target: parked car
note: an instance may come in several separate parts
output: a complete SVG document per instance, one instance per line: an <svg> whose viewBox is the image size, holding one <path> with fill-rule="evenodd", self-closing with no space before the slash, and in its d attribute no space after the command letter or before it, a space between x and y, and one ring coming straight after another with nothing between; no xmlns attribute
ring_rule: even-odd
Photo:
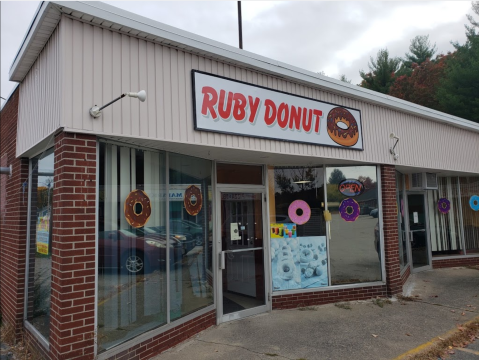
<svg viewBox="0 0 479 360"><path fill-rule="evenodd" d="M378 218L378 209L374 209L368 214L374 218Z"/></svg>
<svg viewBox="0 0 479 360"><path fill-rule="evenodd" d="M104 231L99 233L99 266L102 268L116 268L121 271L134 275L157 269L166 269L166 258L168 253L172 264L180 261L184 253L183 247L180 241L174 237L170 237L169 251L167 252L167 242L165 236L157 233L146 233L140 230L136 234L127 230L116 230L112 231Z"/></svg>
<svg viewBox="0 0 479 360"><path fill-rule="evenodd" d="M203 246L204 231L203 227L199 224L195 223L191 221L178 219L179 220L173 219L170 222L170 235L179 237L178 238L184 245L186 252L188 252L196 246ZM154 230L161 234L166 234L166 226L160 226L153 228Z"/></svg>

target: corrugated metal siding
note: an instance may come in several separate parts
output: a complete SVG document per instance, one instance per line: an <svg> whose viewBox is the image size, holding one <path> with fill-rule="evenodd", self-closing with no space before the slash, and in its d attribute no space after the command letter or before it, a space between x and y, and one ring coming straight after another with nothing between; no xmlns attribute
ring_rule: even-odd
<svg viewBox="0 0 479 360"><path fill-rule="evenodd" d="M63 84L64 111L63 116L67 127L80 130L90 130L98 134L141 137L159 140L298 155L332 158L461 171L479 172L479 135L460 129L382 107L277 78L164 46L64 17L61 23L63 34L65 76ZM364 151L359 151L236 136L194 131L192 108L191 79L191 69L199 70L303 96L360 109L363 123ZM145 89L149 97L144 104L134 99L124 99L107 108L99 119L92 119L88 113L90 106L103 104L127 91ZM397 148L400 156L396 163L388 151L394 142L388 137L392 131L401 138Z"/></svg>
<svg viewBox="0 0 479 360"><path fill-rule="evenodd" d="M61 114L61 49L60 32L57 28L34 63L28 74L20 85L17 143L17 156L22 154L36 144L40 142L60 127L61 122L60 118Z"/></svg>

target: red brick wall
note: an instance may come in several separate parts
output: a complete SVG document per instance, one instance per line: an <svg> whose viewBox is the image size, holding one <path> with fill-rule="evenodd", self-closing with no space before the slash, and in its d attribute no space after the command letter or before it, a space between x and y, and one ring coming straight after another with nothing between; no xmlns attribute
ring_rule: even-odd
<svg viewBox="0 0 479 360"><path fill-rule="evenodd" d="M179 325L163 333L148 340L142 342L114 356L109 358L109 360L125 360L132 359L139 360L148 359L174 346L198 333L207 328L216 324L216 311L212 309L212 311L191 320L181 325Z"/></svg>
<svg viewBox="0 0 479 360"><path fill-rule="evenodd" d="M391 296L402 292L402 286L400 272L397 215L396 192L396 180L395 167L390 165L381 165L381 182L383 225L385 261L387 294Z"/></svg>
<svg viewBox="0 0 479 360"><path fill-rule="evenodd" d="M378 296L381 297L386 297L387 294L385 285L381 285L377 286L368 286L362 287L319 291L304 293L275 296L272 297L272 303L273 309L289 309L307 306L320 305L345 301L349 301L370 299Z"/></svg>
<svg viewBox="0 0 479 360"><path fill-rule="evenodd" d="M434 269L439 268L457 267L464 266L478 266L479 264L479 257L476 257L470 258L465 257L463 258L446 259L434 260L433 258L432 265Z"/></svg>
<svg viewBox="0 0 479 360"><path fill-rule="evenodd" d="M44 348L38 341L36 337L35 337L27 330L26 329L24 335L25 345L28 346L30 350L31 348L31 352L34 359L49 359L49 354L48 349Z"/></svg>
<svg viewBox="0 0 479 360"><path fill-rule="evenodd" d="M407 266L407 269L406 269L401 277L401 284L404 285L409 277L410 275L410 266Z"/></svg>
<svg viewBox="0 0 479 360"><path fill-rule="evenodd" d="M95 274L96 168L96 136L67 133L61 133L55 137L55 163L54 178L55 184L53 198L52 265L52 284L50 330L50 358L55 359L93 359L94 345Z"/></svg>
<svg viewBox="0 0 479 360"><path fill-rule="evenodd" d="M22 187L22 184L28 185L28 159L16 159L16 143L19 89L17 88L3 108L0 115L0 157L4 166L12 165L12 177L5 175L0 175L2 188L0 189L4 196L5 203L2 202L0 214L0 308L4 322L14 327L17 339L20 338L23 323L26 251L28 187Z"/></svg>

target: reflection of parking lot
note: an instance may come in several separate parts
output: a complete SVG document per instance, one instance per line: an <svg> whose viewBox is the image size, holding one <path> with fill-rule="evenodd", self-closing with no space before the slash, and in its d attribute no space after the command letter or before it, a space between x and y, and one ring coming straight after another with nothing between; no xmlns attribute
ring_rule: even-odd
<svg viewBox="0 0 479 360"><path fill-rule="evenodd" d="M330 251L331 265L331 278L333 284L353 282L358 280L363 281L374 281L381 280L381 275L379 258L374 246L374 228L379 220L368 215L360 215L355 222L347 222L342 219L339 214L332 214L331 229Z"/></svg>
<svg viewBox="0 0 479 360"><path fill-rule="evenodd" d="M119 272L115 269L100 269L98 276L98 320L99 330L98 335L99 349L105 349L154 328L166 324L167 277L165 268L161 268L153 271L148 271L143 275L132 275ZM206 282L206 274L203 274L203 248L198 246L177 262L170 264L170 283L171 315L172 319L212 303L212 289Z"/></svg>

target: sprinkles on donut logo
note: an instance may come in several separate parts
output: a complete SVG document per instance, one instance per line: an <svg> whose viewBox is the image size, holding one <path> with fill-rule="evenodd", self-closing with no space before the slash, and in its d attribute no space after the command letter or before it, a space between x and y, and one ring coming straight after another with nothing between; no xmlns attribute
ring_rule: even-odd
<svg viewBox="0 0 479 360"><path fill-rule="evenodd" d="M195 216L201 211L202 207L202 195L200 189L196 186L194 185L190 185L185 191L184 200L184 205L186 210L191 216Z"/></svg>
<svg viewBox="0 0 479 360"><path fill-rule="evenodd" d="M353 222L359 217L360 211L360 207L358 203L353 199L351 198L347 198L341 202L339 209L340 214L343 219L348 222Z"/></svg>
<svg viewBox="0 0 479 360"><path fill-rule="evenodd" d="M130 226L134 228L139 228L144 226L148 221L151 214L151 203L149 198L147 194L143 191L137 189L130 192L125 201L124 206L124 215L126 219Z"/></svg>
<svg viewBox="0 0 479 360"><path fill-rule="evenodd" d="M328 114L327 119L327 130L328 134L333 141L340 145L349 147L355 145L359 138L359 132L358 125L353 115L349 111L344 108L340 107L336 107L331 110ZM339 127L337 123L341 123L348 128Z"/></svg>

